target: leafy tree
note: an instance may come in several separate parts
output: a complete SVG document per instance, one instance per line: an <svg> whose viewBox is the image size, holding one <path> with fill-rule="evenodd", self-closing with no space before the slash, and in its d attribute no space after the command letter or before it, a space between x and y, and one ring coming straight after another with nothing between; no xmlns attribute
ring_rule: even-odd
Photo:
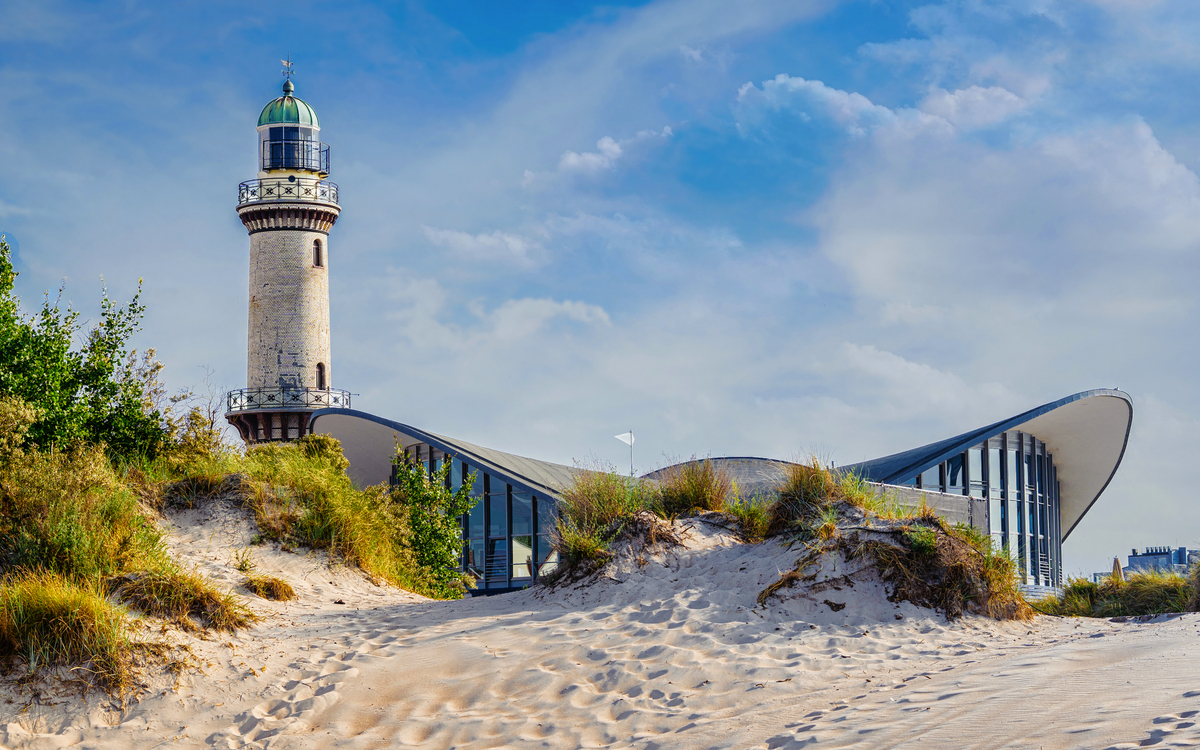
<svg viewBox="0 0 1200 750"><path fill-rule="evenodd" d="M419 565L427 570L435 581L440 594L446 597L461 596L471 578L458 571L463 548L460 517L475 505L477 498L470 496L474 475L466 479L457 491L451 492L448 479L453 462L447 461L436 471L430 474L422 463L407 461L401 455L396 466L396 479L392 489L393 501L407 509L411 537L409 543Z"/></svg>
<svg viewBox="0 0 1200 750"><path fill-rule="evenodd" d="M147 398L143 368L139 368L135 352L127 352L127 343L140 326L145 307L140 304L141 284L129 304L120 307L103 294L100 321L74 346L82 327L77 310L60 308L57 298L52 305L48 295L39 312L28 317L21 312L19 299L14 294L15 271L8 244L0 236L0 396L17 397L40 413L25 437L26 442L44 448L62 448L76 442L105 443L114 457L152 456L162 448L167 437L161 413Z"/></svg>

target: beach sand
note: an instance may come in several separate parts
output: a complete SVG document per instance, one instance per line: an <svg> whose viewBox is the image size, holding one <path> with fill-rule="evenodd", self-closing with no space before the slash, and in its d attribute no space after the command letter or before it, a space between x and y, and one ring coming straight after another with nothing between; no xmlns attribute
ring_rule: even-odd
<svg viewBox="0 0 1200 750"><path fill-rule="evenodd" d="M323 554L251 547L257 569L289 579L300 597L286 604L245 597L263 621L235 634L151 634L191 648L197 668L151 675L141 699L125 704L95 691L7 681L0 686L0 745L6 748L243 748L578 748L798 748L802 747L1027 748L1183 747L1200 745L1200 658L1200 615L1187 615L1141 623L1040 617L1031 622L999 622L973 615L950 623L931 610L890 602L872 570L829 559L814 584L784 590L765 607L755 604L758 593L794 564L799 552L775 542L747 546L718 523L691 518L675 523L683 548L626 551L596 579L561 587L440 603L374 583L355 570L329 567ZM241 582L233 560L256 529L233 504L213 502L171 517L173 552L231 587Z"/></svg>

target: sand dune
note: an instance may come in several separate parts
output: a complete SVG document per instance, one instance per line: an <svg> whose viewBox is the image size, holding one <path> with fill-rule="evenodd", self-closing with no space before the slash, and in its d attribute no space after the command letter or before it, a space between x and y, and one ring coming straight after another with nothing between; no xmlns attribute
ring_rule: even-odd
<svg viewBox="0 0 1200 750"><path fill-rule="evenodd" d="M435 602L371 583L354 571L328 568L322 556L253 547L257 565L291 580L301 598L280 604L248 597L264 622L233 636L169 636L192 647L203 673L157 676L148 695L124 708L93 692L86 698L47 689L22 713L31 691L10 684L4 687L0 739L4 747L274 747L278 748L487 747L789 748L810 747L1170 747L1199 745L1200 678L1193 675L1200 651L1200 617L1190 615L1149 624L1039 618L1032 623L1001 623L973 616L951 623L929 610L891 602L872 571L832 560L808 589L787 589L766 607L756 606L755 596L799 556L782 544L743 545L720 525L694 519L677 524L684 548L623 555L594 582L455 602ZM217 503L174 518L176 552L233 586L241 579L231 561L255 529L236 509Z"/></svg>

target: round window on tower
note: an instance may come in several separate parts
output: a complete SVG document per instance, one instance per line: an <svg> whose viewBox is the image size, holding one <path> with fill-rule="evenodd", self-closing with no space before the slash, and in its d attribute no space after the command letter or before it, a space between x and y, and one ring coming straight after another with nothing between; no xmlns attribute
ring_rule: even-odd
<svg viewBox="0 0 1200 750"><path fill-rule="evenodd" d="M323 250L321 241L319 239L313 241L313 265L316 267L323 267L324 265Z"/></svg>

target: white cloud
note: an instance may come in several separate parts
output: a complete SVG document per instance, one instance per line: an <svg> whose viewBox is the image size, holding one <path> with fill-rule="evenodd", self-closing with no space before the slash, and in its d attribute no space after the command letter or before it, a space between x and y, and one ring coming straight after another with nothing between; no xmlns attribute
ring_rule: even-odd
<svg viewBox="0 0 1200 750"><path fill-rule="evenodd" d="M983 88L976 85L968 88L957 90L952 93L940 88L934 90L922 100L918 107L922 111L941 118L961 128L974 128L990 126L1002 122L1029 105L1028 101L1001 87L995 86Z"/></svg>
<svg viewBox="0 0 1200 750"><path fill-rule="evenodd" d="M593 173L613 167L614 163L623 153L622 146L609 136L605 136L596 142L597 152L585 152L579 153L572 151L565 152L560 159L559 166L559 171L577 171L587 173Z"/></svg>
<svg viewBox="0 0 1200 750"><path fill-rule="evenodd" d="M823 82L780 74L771 80L764 81L761 88L748 82L739 89L737 97L741 115L739 126L754 124L762 118L763 111L794 110L804 119L830 119L851 135L862 136L877 130L914 134L919 132L948 133L954 130L945 119L911 108L890 109L874 103L860 93L843 91L826 86Z"/></svg>
<svg viewBox="0 0 1200 750"><path fill-rule="evenodd" d="M559 172L568 173L596 174L602 171L615 168L616 162L624 156L629 146L653 139L666 139L673 136L673 130L668 126L659 131L649 130L641 130L631 138L618 141L609 136L603 137L596 142L597 152L583 152L567 151L561 156L558 167ZM526 169L523 184L528 184L535 179L535 174Z"/></svg>
<svg viewBox="0 0 1200 750"><path fill-rule="evenodd" d="M686 45L680 45L679 50L680 54L685 60L694 63L702 63L704 59L702 51L703 50L690 47Z"/></svg>
<svg viewBox="0 0 1200 750"><path fill-rule="evenodd" d="M490 326L495 339L503 343L524 338L544 330L548 324L556 318L562 318L586 325L596 325L611 326L611 321L608 315L601 307L576 301L557 302L551 299L521 299L507 301L485 317Z"/></svg>
<svg viewBox="0 0 1200 750"><path fill-rule="evenodd" d="M541 244L525 236L495 230L489 233L470 234L465 232L422 226L422 230L428 240L437 246L445 248L464 259L492 262L504 262L523 267L532 267L544 262L545 254Z"/></svg>

